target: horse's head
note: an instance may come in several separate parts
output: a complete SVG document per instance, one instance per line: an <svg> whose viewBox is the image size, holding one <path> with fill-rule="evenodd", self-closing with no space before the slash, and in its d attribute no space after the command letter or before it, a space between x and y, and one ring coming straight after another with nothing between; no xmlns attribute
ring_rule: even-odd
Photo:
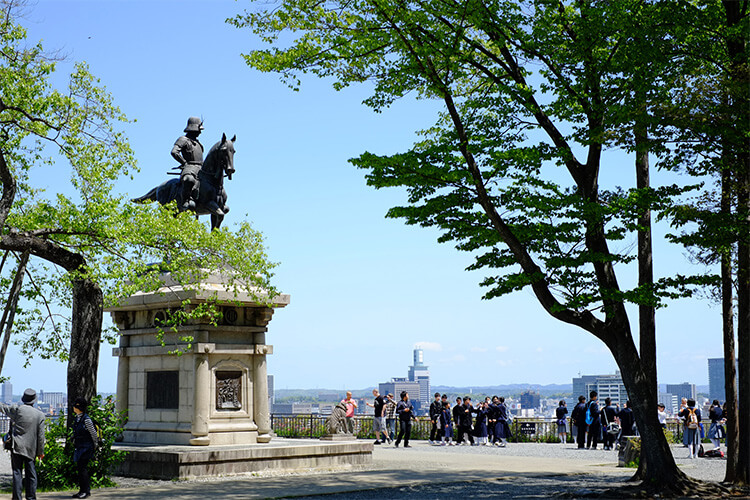
<svg viewBox="0 0 750 500"><path fill-rule="evenodd" d="M233 164L233 159L235 151L234 147L234 143L236 140L236 135L229 139L226 138L226 134L223 134L218 150L219 160L221 166L222 174L228 175L227 176L230 181L235 170Z"/></svg>

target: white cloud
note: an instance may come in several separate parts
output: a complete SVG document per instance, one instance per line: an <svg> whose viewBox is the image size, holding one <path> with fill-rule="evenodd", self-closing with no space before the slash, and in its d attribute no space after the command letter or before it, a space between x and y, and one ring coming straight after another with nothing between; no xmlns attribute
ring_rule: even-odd
<svg viewBox="0 0 750 500"><path fill-rule="evenodd" d="M536 352L541 352L539 353L543 352L543 348L542 347L538 347L536 350Z"/></svg>
<svg viewBox="0 0 750 500"><path fill-rule="evenodd" d="M487 348L479 347L473 347L469 350L472 352L477 353L482 353L487 352L488 349Z"/></svg>
<svg viewBox="0 0 750 500"><path fill-rule="evenodd" d="M507 346L498 346L494 349L499 352L507 352L510 348Z"/></svg>
<svg viewBox="0 0 750 500"><path fill-rule="evenodd" d="M426 351L442 351L443 349L442 345L439 343L426 341L423 341L415 343L415 348L420 348Z"/></svg>

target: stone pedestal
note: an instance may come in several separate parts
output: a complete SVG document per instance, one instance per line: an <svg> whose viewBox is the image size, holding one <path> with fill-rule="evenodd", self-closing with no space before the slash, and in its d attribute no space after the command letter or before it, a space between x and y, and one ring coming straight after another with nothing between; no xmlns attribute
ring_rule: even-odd
<svg viewBox="0 0 750 500"><path fill-rule="evenodd" d="M266 344L266 332L275 308L287 306L290 299L288 295L278 295L267 304L248 295L236 295L228 290L223 277L217 273L191 289L184 288L169 280L169 276L163 276L164 288L154 293L138 294L120 301L120 305L108 309L120 332L120 345L112 351L119 359L117 391L118 410L128 410L128 421L124 433L124 441L128 443L174 445L229 445L267 443L271 438L266 361L266 356L273 353L273 347ZM157 324L180 307L194 307L208 301L215 301L223 314L215 326L207 321L181 325L176 332L165 328L163 346L157 338ZM183 339L190 335L194 340L189 344ZM178 349L182 351L180 355L169 353Z"/></svg>

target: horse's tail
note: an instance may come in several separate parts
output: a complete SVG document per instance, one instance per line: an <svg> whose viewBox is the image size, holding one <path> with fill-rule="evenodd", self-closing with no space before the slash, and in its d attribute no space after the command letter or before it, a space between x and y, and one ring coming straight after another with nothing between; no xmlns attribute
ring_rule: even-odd
<svg viewBox="0 0 750 500"><path fill-rule="evenodd" d="M131 202L138 203L143 203L157 201L157 187L151 189L148 193L140 197L131 199Z"/></svg>

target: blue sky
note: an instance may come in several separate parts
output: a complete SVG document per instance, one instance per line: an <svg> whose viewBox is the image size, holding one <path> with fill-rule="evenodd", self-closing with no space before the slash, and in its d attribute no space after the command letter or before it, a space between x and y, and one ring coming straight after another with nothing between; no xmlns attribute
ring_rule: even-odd
<svg viewBox="0 0 750 500"><path fill-rule="evenodd" d="M60 49L68 58L59 64L59 72L68 72L75 61L86 61L133 123L125 128L142 169L134 180L123 179L118 188L135 197L166 179L166 171L175 164L168 153L191 115L204 117L203 145L213 144L223 133L237 135L235 165L237 172L226 187L231 211L225 223L246 219L265 235L270 257L277 262L276 285L291 296L291 305L275 313L267 339L275 348L267 363L278 388L363 388L406 374L414 344L422 344L434 385L478 386L512 383L570 383L573 376L614 372L616 365L605 347L590 334L548 318L529 291L489 301L481 301L483 273L463 271L472 258L436 241L437 233L383 218L387 208L404 202L404 193L396 190L375 191L365 185L364 174L346 161L365 151L383 154L406 150L416 139L415 131L432 124L439 103L402 99L381 115L360 104L369 95L366 86L335 92L328 82L307 78L299 92L290 91L275 75L258 73L245 65L240 54L257 47L250 33L223 23L249 4L242 1L84 1L40 0L28 10L25 22L31 43L41 39L48 50ZM689 299L658 312L659 383L707 383L707 357L721 357L720 310L702 301ZM65 391L65 366L37 360L25 371L16 353L11 353L4 370L16 387L31 386L52 391ZM655 261L657 274L694 271L679 248L658 243ZM605 158L605 176L627 187L632 181L632 160L614 153ZM102 346L99 391L115 391L116 363L109 346ZM51 193L60 187L53 173L44 177Z"/></svg>

